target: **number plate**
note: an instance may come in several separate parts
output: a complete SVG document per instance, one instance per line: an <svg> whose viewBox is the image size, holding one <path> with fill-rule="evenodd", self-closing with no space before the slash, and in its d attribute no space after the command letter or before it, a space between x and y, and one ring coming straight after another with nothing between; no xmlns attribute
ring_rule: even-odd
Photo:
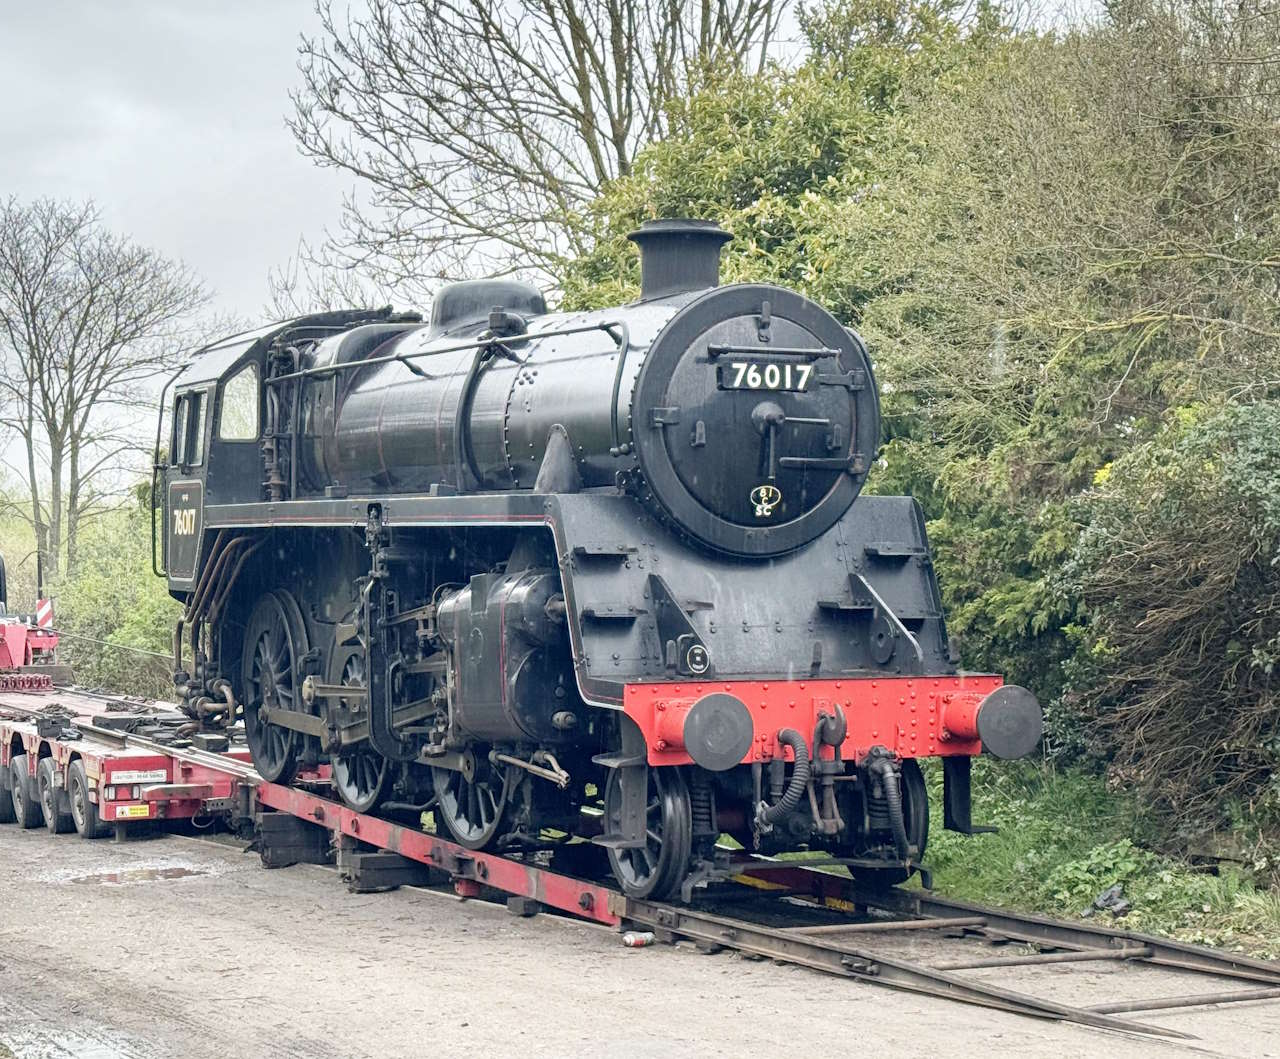
<svg viewBox="0 0 1280 1059"><path fill-rule="evenodd" d="M736 360L722 363L717 366L719 389L740 390L786 391L802 392L807 390L815 374L815 366L811 363L793 363L789 362Z"/></svg>

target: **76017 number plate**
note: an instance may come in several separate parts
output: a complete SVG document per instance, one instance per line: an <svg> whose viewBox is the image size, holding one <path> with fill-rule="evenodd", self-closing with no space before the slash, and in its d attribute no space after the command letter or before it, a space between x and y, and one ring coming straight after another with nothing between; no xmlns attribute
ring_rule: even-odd
<svg viewBox="0 0 1280 1059"><path fill-rule="evenodd" d="M775 361L755 361L739 360L721 363L717 367L719 388L737 390L791 391L799 392L808 390L816 368L812 363L783 363Z"/></svg>

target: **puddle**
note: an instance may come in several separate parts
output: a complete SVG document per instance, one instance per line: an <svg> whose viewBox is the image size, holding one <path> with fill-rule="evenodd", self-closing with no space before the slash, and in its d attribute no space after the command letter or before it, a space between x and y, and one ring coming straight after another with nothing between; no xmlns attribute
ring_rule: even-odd
<svg viewBox="0 0 1280 1059"><path fill-rule="evenodd" d="M161 868L138 868L73 877L66 881L82 884L94 884L117 885L150 881L174 879L209 874L204 870L181 867L165 867Z"/></svg>

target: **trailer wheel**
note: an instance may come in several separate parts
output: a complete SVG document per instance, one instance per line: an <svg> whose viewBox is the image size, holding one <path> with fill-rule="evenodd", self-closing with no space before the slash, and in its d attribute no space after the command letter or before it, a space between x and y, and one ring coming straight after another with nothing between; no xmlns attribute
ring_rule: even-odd
<svg viewBox="0 0 1280 1059"><path fill-rule="evenodd" d="M74 822L70 813L62 808L66 796L55 786L56 767L52 758L47 757L40 760L37 767L37 786L40 804L45 825L52 834L67 833L74 829Z"/></svg>
<svg viewBox="0 0 1280 1059"><path fill-rule="evenodd" d="M0 786L0 824L7 824L15 822L16 818L12 799L8 787ZM2 559L0 559L0 566L2 566Z"/></svg>
<svg viewBox="0 0 1280 1059"><path fill-rule="evenodd" d="M10 774L12 783L11 796L16 822L24 829L34 828L42 822L42 815L38 801L32 797L31 783L27 767L27 754L13 756L10 763Z"/></svg>
<svg viewBox="0 0 1280 1059"><path fill-rule="evenodd" d="M93 839L105 837L109 829L100 819L97 805L90 800L90 790L83 761L77 760L70 765L68 781L68 792L73 822L77 833L85 839Z"/></svg>

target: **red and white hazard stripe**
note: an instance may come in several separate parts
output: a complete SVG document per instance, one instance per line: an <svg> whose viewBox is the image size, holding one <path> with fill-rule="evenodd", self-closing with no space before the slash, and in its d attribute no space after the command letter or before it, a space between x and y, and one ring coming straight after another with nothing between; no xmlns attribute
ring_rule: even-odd
<svg viewBox="0 0 1280 1059"><path fill-rule="evenodd" d="M43 628L51 628L53 624L53 607L52 600L46 599L41 599L37 601L36 622L37 626Z"/></svg>

